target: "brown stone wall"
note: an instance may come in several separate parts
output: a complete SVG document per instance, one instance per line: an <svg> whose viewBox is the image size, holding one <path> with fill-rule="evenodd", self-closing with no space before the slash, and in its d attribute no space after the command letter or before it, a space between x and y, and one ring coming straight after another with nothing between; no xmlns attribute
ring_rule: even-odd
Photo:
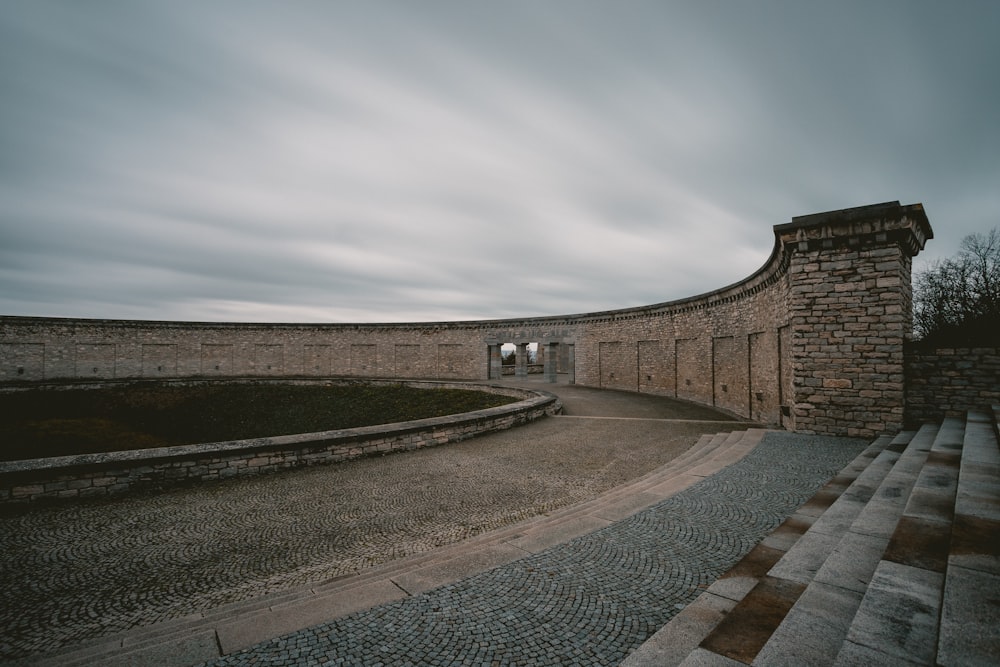
<svg viewBox="0 0 1000 667"><path fill-rule="evenodd" d="M376 325L297 325L233 324L49 319L0 317L0 382L64 379L79 380L141 378L275 376L347 376L462 379L485 379L486 364L482 359L483 333L478 326L435 327ZM397 353L400 345L406 353Z"/></svg>
<svg viewBox="0 0 1000 667"><path fill-rule="evenodd" d="M964 416L969 409L986 410L1000 403L1000 348L942 348L928 347L915 343L908 346L906 352L906 425L913 427L930 420L938 420L946 416Z"/></svg>

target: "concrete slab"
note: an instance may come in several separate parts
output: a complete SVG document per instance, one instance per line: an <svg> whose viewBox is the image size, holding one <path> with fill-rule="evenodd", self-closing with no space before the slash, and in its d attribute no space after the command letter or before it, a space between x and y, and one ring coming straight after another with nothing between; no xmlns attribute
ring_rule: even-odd
<svg viewBox="0 0 1000 667"><path fill-rule="evenodd" d="M855 614L863 598L862 594L836 587L813 583L806 589L753 661L753 665L818 665L827 664L832 656L836 655L843 643Z"/></svg>
<svg viewBox="0 0 1000 667"><path fill-rule="evenodd" d="M748 577L760 579L767 575L768 571L784 556L784 551L759 543L735 565L719 579L723 580L735 577Z"/></svg>
<svg viewBox="0 0 1000 667"><path fill-rule="evenodd" d="M179 640L151 646L131 652L102 658L100 664L106 667L185 667L219 657L219 646L214 632L209 629L191 634Z"/></svg>
<svg viewBox="0 0 1000 667"><path fill-rule="evenodd" d="M937 629L944 575L883 560L877 568L848 633L847 639L854 644L868 647L899 659L906 659L919 664L933 664L937 646Z"/></svg>
<svg viewBox="0 0 1000 667"><path fill-rule="evenodd" d="M536 553L579 536L587 534L610 524L608 520L590 516L584 516L571 519L557 525L528 532L522 537L510 541L509 544L531 553Z"/></svg>
<svg viewBox="0 0 1000 667"><path fill-rule="evenodd" d="M765 577L722 621L701 644L701 648L746 664L750 663L765 644L804 590L805 586L792 582Z"/></svg>
<svg viewBox="0 0 1000 667"><path fill-rule="evenodd" d="M703 479L702 477L684 473L649 488L648 492L665 498L673 495L690 487Z"/></svg>
<svg viewBox="0 0 1000 667"><path fill-rule="evenodd" d="M666 496L647 491L632 495L619 501L599 506L591 513L595 516L612 522L626 518L664 499Z"/></svg>
<svg viewBox="0 0 1000 667"><path fill-rule="evenodd" d="M707 592L736 602L743 599L766 575L768 570L780 559L784 552L762 544L759 544L732 568L708 587Z"/></svg>
<svg viewBox="0 0 1000 667"><path fill-rule="evenodd" d="M1000 575L1000 521L993 521L970 516L957 515L952 527L951 544L949 559L949 566L957 566L989 573Z"/></svg>
<svg viewBox="0 0 1000 667"><path fill-rule="evenodd" d="M885 552L884 559L893 562L944 574L947 565L952 529L952 524L907 516L902 516Z"/></svg>
<svg viewBox="0 0 1000 667"><path fill-rule="evenodd" d="M928 454L928 458L915 485L919 488L935 488L945 490L949 489L953 491L957 485L958 474L961 464L961 452L947 452L933 451Z"/></svg>
<svg viewBox="0 0 1000 667"><path fill-rule="evenodd" d="M528 555L528 553L509 544L498 544L476 549L467 554L417 570L402 573L391 578L395 584L411 595L417 594L493 568L513 561Z"/></svg>
<svg viewBox="0 0 1000 667"><path fill-rule="evenodd" d="M690 654L681 664L682 667L744 667L745 663L734 660L700 648Z"/></svg>
<svg viewBox="0 0 1000 667"><path fill-rule="evenodd" d="M993 430L993 426L990 416L983 412L975 411L969 411L967 414L964 446L970 461L1000 465L1000 448L998 448L996 435Z"/></svg>
<svg viewBox="0 0 1000 667"><path fill-rule="evenodd" d="M772 531L762 543L771 548L783 551L787 551L792 546L799 541L804 534L808 531L813 522L811 517L805 518L801 516L794 515L789 517L781 524L776 529Z"/></svg>
<svg viewBox="0 0 1000 667"><path fill-rule="evenodd" d="M1000 664L1000 580L1000 574L980 572L959 567L949 567L946 578L941 618L937 660L944 667L962 667L970 665Z"/></svg>
<svg viewBox="0 0 1000 667"><path fill-rule="evenodd" d="M1000 465L981 463L970 463L963 461L955 506L955 513L976 516L987 519L1000 520Z"/></svg>
<svg viewBox="0 0 1000 667"><path fill-rule="evenodd" d="M336 594L315 597L301 602L278 607L243 618L233 622L219 624L216 629L222 653L227 654L289 632L344 616L362 610L404 598L407 594L389 580L380 580Z"/></svg>
<svg viewBox="0 0 1000 667"><path fill-rule="evenodd" d="M736 603L744 599L749 592L760 582L760 577L746 576L731 576L723 579L719 579L712 583L705 591L720 597L728 599Z"/></svg>
<svg viewBox="0 0 1000 667"><path fill-rule="evenodd" d="M791 547L783 557L767 572L771 576L805 584L810 583L841 540L841 536L818 533L810 531Z"/></svg>
<svg viewBox="0 0 1000 667"><path fill-rule="evenodd" d="M955 489L928 488L918 486L913 488L904 513L908 516L934 521L945 522L951 522L954 515Z"/></svg>
<svg viewBox="0 0 1000 667"><path fill-rule="evenodd" d="M913 478L903 479L904 475L897 475L891 480L887 479L873 498L862 510L851 526L851 531L868 535L889 538L894 531L897 523L904 510L912 485Z"/></svg>
<svg viewBox="0 0 1000 667"><path fill-rule="evenodd" d="M626 658L619 667L667 667L681 664L687 657L735 605L734 601L706 593L687 606L665 626Z"/></svg>
<svg viewBox="0 0 1000 667"><path fill-rule="evenodd" d="M853 591L864 593L888 544L888 538L849 533L844 536L816 574L814 580L820 583L837 586Z"/></svg>
<svg viewBox="0 0 1000 667"><path fill-rule="evenodd" d="M834 667L915 667L913 662L889 655L869 647L861 646L845 641L833 663Z"/></svg>
<svg viewBox="0 0 1000 667"><path fill-rule="evenodd" d="M850 491L846 492L821 515L813 523L811 532L822 533L829 535L842 535L848 531L868 502L867 498L863 499L850 495Z"/></svg>
<svg viewBox="0 0 1000 667"><path fill-rule="evenodd" d="M816 517L822 516L842 495L836 492L827 490L821 490L814 495L803 505L797 511L800 513Z"/></svg>

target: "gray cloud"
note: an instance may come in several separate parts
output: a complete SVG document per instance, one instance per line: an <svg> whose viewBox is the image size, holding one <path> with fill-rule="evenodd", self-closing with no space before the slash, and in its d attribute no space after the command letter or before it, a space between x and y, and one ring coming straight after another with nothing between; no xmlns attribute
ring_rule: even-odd
<svg viewBox="0 0 1000 667"><path fill-rule="evenodd" d="M771 226L802 214L893 199L924 202L937 234L922 259L951 255L964 235L996 226L1000 192L998 107L1000 47L991 32L1000 14L994 2L941 3L918 1L819 3L774 0L756 3L721 2L373 3L11 2L0 17L0 304L3 314L178 319L341 321L440 320L568 313L654 303L716 289L753 273L771 252Z"/></svg>

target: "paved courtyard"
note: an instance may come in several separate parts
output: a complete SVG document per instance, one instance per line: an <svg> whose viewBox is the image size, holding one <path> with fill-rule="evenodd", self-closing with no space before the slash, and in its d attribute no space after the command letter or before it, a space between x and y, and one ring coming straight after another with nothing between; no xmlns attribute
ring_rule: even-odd
<svg viewBox="0 0 1000 667"><path fill-rule="evenodd" d="M731 566L860 452L866 442L771 432L743 459L678 494L624 520L546 550L428 592L291 633L206 664L215 667L243 665L520 665L617 665Z"/></svg>
<svg viewBox="0 0 1000 667"><path fill-rule="evenodd" d="M407 555L423 552L591 498L670 462L691 447L701 434L744 427L712 410L665 399L558 385L567 415L446 447L145 495L7 511L0 518L0 661L56 650L64 646L308 584L322 582ZM529 580L516 586L533 588ZM553 389L530 381L531 386Z"/></svg>

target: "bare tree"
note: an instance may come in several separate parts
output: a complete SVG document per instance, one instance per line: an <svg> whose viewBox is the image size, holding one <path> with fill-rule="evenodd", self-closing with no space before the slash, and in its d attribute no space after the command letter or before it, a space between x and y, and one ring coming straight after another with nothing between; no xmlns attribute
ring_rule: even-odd
<svg viewBox="0 0 1000 667"><path fill-rule="evenodd" d="M927 269L917 274L914 284L914 327L917 338L937 344L998 346L1000 339L1000 230L995 228L987 233L969 235L963 239L959 253L956 257L935 262Z"/></svg>

